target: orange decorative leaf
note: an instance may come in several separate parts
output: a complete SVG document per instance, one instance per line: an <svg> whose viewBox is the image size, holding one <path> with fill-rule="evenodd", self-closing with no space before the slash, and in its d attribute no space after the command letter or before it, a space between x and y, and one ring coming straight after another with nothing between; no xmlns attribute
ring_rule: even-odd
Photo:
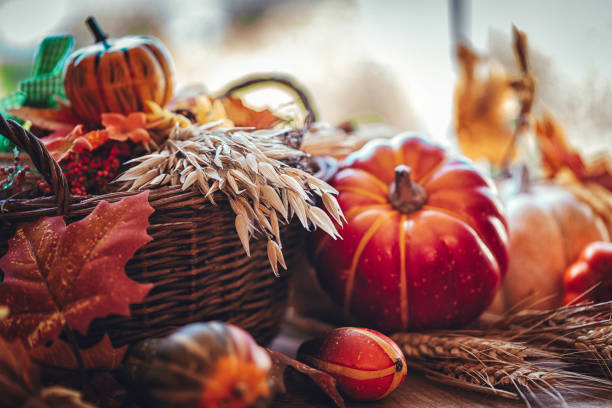
<svg viewBox="0 0 612 408"><path fill-rule="evenodd" d="M220 99L223 104L227 118L233 122L236 127L253 127L257 129L266 129L271 128L285 120L273 114L270 110L266 109L259 111L250 108L244 105L241 99L229 96L224 98Z"/></svg>
<svg viewBox="0 0 612 408"><path fill-rule="evenodd" d="M602 155L591 161L585 161L578 152L573 149L567 141L563 127L549 114L544 114L542 119L535 123L535 132L540 152L542 166L546 177L567 188L579 199L591 207L593 211L601 217L609 231L612 235L612 157L608 154Z"/></svg>
<svg viewBox="0 0 612 408"><path fill-rule="evenodd" d="M513 45L517 64L521 74L516 78L511 78L503 69L490 66L487 74L482 75L480 68L484 64L476 53L463 44L458 47L457 55L460 66L460 73L454 94L455 111L454 124L459 144L464 154L473 159L487 159L492 163L505 166L514 153L514 145L519 134L526 127L533 103L535 88L535 81L530 71L527 50L527 38L525 34L514 27L513 32ZM514 102L518 109L511 109Z"/></svg>
<svg viewBox="0 0 612 408"><path fill-rule="evenodd" d="M11 109L8 110L11 114L25 121L30 121L33 125L42 129L53 130L59 130L67 127L71 128L78 124L79 122L69 108L61 104L59 109L43 109L28 107L23 107Z"/></svg>
<svg viewBox="0 0 612 408"><path fill-rule="evenodd" d="M114 370L119 368L128 347L127 345L119 348L113 348L107 333L99 343L92 347L79 350L83 363L85 369L103 369ZM56 367L77 370L79 366L72 346L68 343L58 339L49 347L43 345L30 350L30 356L35 360Z"/></svg>
<svg viewBox="0 0 612 408"><path fill-rule="evenodd" d="M134 142L142 142L146 143L150 142L150 137L148 132L146 129L147 125L145 112L134 112L127 116L117 113L103 113L101 116L101 122L108 133L108 138L110 139L124 142L125 141L130 140Z"/></svg>
<svg viewBox="0 0 612 408"><path fill-rule="evenodd" d="M513 137L512 119L506 110L507 103L512 99L514 95L506 74L499 70L491 70L485 78L477 76L477 67L481 59L471 50L467 46L461 45L458 50L458 57L461 69L460 76L455 88L454 97L455 111L454 124L459 144L463 153L474 160L486 158L493 163L500 164L503 158L504 153L509 147Z"/></svg>
<svg viewBox="0 0 612 408"><path fill-rule="evenodd" d="M578 153L570 148L566 141L565 132L563 128L550 114L546 113L541 120L536 121L535 126L535 131L541 156L542 164L544 170L548 178L553 178L563 167L567 167L580 178L585 170L584 162Z"/></svg>
<svg viewBox="0 0 612 408"><path fill-rule="evenodd" d="M565 132L561 124L556 121L549 113L543 115L542 119L536 122L535 129L543 167L548 178L554 178L559 172L565 168L569 169L579 181L584 183L589 182L597 183L612 192L612 158L608 155L602 155L589 162L585 161L578 152L573 149L567 142Z"/></svg>
<svg viewBox="0 0 612 408"><path fill-rule="evenodd" d="M26 349L20 341L10 343L0 337L0 406L6 407L17 406L22 406L27 399L38 390L40 386L39 379L39 372L38 368L31 360Z"/></svg>
<svg viewBox="0 0 612 408"><path fill-rule="evenodd" d="M81 152L85 150L93 150L105 143L108 139L108 134L106 130L95 130L83 134L83 125L78 124L67 133L66 129L59 129L50 135L41 139L49 152L56 161L60 161L72 152Z"/></svg>
<svg viewBox="0 0 612 408"><path fill-rule="evenodd" d="M59 386L50 386L42 389L40 378L40 369L31 359L26 349L20 341L9 343L0 337L0 406L5 407L55 408L59 407L68 408L95 408L94 406L82 400L80 392Z"/></svg>
<svg viewBox="0 0 612 408"><path fill-rule="evenodd" d="M92 319L113 314L130 316L129 304L142 301L153 285L137 283L126 276L124 269L126 264L138 248L152 239L146 232L149 216L154 210L148 203L148 191L125 199L113 204L103 201L99 203L91 214L79 221L66 226L63 217L45 217L31 223L20 225L9 242L9 250L0 260L0 268L4 273L4 279L0 286L0 300L11 308L7 319L0 320L0 335L10 340L21 339L28 347L34 347L47 341L56 339L65 326L85 334Z"/></svg>

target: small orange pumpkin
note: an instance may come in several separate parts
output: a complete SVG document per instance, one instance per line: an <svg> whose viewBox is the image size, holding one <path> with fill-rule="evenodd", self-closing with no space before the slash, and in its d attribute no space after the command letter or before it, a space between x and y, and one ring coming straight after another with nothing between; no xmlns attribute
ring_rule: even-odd
<svg viewBox="0 0 612 408"><path fill-rule="evenodd" d="M95 37L96 44L79 49L69 58L64 74L64 83L65 91L75 113L81 120L91 123L99 123L101 114L105 112L115 112L125 114L143 110L145 102L150 100L162 106L168 103L172 94L174 83L174 70L172 60L166 47L156 38L145 36L129 36L108 40L93 18L89 17L86 22Z"/></svg>

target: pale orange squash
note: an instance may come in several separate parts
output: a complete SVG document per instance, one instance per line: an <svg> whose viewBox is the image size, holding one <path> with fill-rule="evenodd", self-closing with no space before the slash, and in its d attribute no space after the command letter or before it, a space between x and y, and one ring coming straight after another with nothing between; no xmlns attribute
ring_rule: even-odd
<svg viewBox="0 0 612 408"><path fill-rule="evenodd" d="M500 313L510 310L529 308L543 309L560 306L563 298L562 280L564 272L568 266L576 260L584 247L594 241L608 241L610 237L602 219L597 216L589 206L580 201L567 189L551 184L534 184L528 187L524 182L521 191L506 196L505 200L509 233L509 265L507 274L489 311Z"/></svg>
<svg viewBox="0 0 612 408"><path fill-rule="evenodd" d="M150 100L164 107L171 99L174 83L174 68L168 50L158 39L146 36L127 36L115 39L108 39L91 17L86 20L95 37L96 43L78 50L70 57L64 72L64 83L65 91L74 112L82 121L90 123L99 123L101 114L105 112L115 112L125 114L143 110L145 102Z"/></svg>

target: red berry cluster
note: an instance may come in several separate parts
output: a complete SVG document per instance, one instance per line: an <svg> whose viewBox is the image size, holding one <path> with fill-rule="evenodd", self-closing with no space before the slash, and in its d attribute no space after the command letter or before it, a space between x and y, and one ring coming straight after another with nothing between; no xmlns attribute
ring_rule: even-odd
<svg viewBox="0 0 612 408"><path fill-rule="evenodd" d="M121 164L131 156L132 147L130 143L123 143L114 141L110 141L93 151L85 151L78 153L71 153L59 163L63 170L68 182L71 194L78 195L95 194L99 192L118 175ZM39 181L38 185L45 194L50 193L49 185L43 181Z"/></svg>
<svg viewBox="0 0 612 408"><path fill-rule="evenodd" d="M0 177L7 176L0 183L0 189L8 189L9 187L14 185L16 191L21 192L22 187L22 183L25 177L25 173L30 170L30 166L21 166L19 157L16 152L14 159L13 165L8 166L0 167Z"/></svg>

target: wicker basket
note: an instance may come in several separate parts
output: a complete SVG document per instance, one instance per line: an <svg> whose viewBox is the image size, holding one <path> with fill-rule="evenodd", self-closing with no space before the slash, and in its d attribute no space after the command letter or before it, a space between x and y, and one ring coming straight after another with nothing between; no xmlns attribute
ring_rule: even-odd
<svg viewBox="0 0 612 408"><path fill-rule="evenodd" d="M235 324L249 331L260 344L267 344L276 335L285 310L288 292L288 276L300 245L303 230L299 224L294 223L284 226L281 231L285 245L283 251L289 269L276 279L267 258L266 242L262 239L251 243L251 257L246 256L234 228L234 213L221 195L215 198L218 206L213 206L196 191L183 191L178 187L163 187L149 191L149 203L156 211L150 216L148 232L154 239L137 251L126 267L126 274L135 281L156 284L141 305L132 305L130 318L114 316L94 320L87 335L79 342L93 344L107 331L115 347L133 343L152 336L166 335L174 329L193 322L217 319ZM43 216L63 215L68 223L90 214L99 201L115 202L136 192L120 192L84 197L70 195L67 182L58 163L52 158L40 140L14 122L5 120L0 114L0 132L29 154L33 164L49 184L56 196L0 201L0 256L7 252L7 244L18 223L35 220Z"/></svg>

